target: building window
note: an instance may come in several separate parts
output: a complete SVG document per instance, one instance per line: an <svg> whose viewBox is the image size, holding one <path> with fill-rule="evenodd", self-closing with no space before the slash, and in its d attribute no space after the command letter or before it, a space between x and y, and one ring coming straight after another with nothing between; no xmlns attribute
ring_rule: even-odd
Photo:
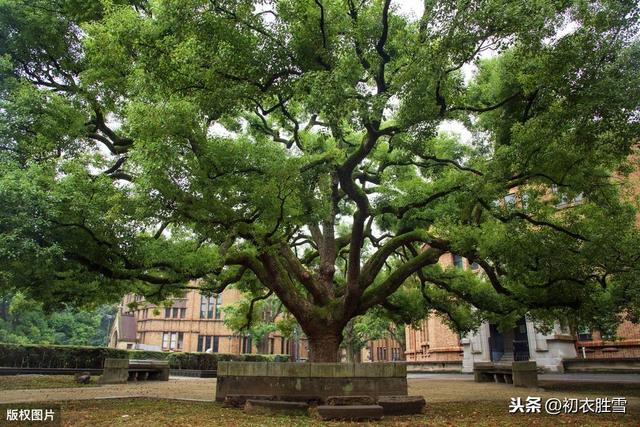
<svg viewBox="0 0 640 427"><path fill-rule="evenodd" d="M219 353L219 346L220 336L207 336L199 335L198 337L197 352L206 352L209 350L214 353Z"/></svg>
<svg viewBox="0 0 640 427"><path fill-rule="evenodd" d="M220 319L221 317L222 296L219 294L216 296L207 296L201 295L200 314L200 319L213 319L215 314L215 319Z"/></svg>
<svg viewBox="0 0 640 427"><path fill-rule="evenodd" d="M221 293L220 295L219 293L216 297L215 308L215 319L219 320L221 317L222 296Z"/></svg>
<svg viewBox="0 0 640 427"><path fill-rule="evenodd" d="M456 268L463 268L463 258L459 255L453 255L453 263Z"/></svg>
<svg viewBox="0 0 640 427"><path fill-rule="evenodd" d="M478 263L474 261L471 264L471 269L474 270L478 270L480 267Z"/></svg>
<svg viewBox="0 0 640 427"><path fill-rule="evenodd" d="M252 338L249 336L245 336L242 340L242 349L241 353L245 354L249 354L252 353Z"/></svg>
<svg viewBox="0 0 640 427"><path fill-rule="evenodd" d="M185 318L186 314L186 308L179 308L175 307L173 308L165 308L165 318L181 318L181 319Z"/></svg>
<svg viewBox="0 0 640 427"><path fill-rule="evenodd" d="M163 337L162 346L163 350L174 350L183 348L183 340L184 336L183 332L164 332Z"/></svg>
<svg viewBox="0 0 640 427"><path fill-rule="evenodd" d="M275 338L271 337L270 339L269 337L269 352L270 354L274 354L275 350Z"/></svg>
<svg viewBox="0 0 640 427"><path fill-rule="evenodd" d="M579 331L577 335L578 341L592 341L593 339L592 335L591 330L587 328L584 328Z"/></svg>

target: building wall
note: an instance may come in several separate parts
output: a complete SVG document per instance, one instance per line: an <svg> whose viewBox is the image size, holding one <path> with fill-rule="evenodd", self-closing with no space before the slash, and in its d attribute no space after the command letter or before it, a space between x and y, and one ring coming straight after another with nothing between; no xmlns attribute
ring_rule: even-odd
<svg viewBox="0 0 640 427"><path fill-rule="evenodd" d="M137 347L150 350L198 352L198 336L218 337L218 344L217 353L239 354L243 352L243 339L244 341L244 353L258 353L275 354L289 354L296 359L306 359L308 355L308 346L306 340L302 339L294 340L286 339L278 333L271 333L264 348L258 349L255 340L248 341L244 337L234 334L224 323L224 311L220 310L219 320L216 316L214 306L214 318L201 318L200 308L201 296L197 290L189 290L183 298L175 299L168 317L165 309L146 302L139 296L130 293L124 297L122 304L122 310L126 312L130 311L127 304L138 301L139 305L137 309L132 310L136 320L137 332ZM226 289L221 294L221 307L238 302L242 295L237 289ZM176 339L174 347L169 339L169 345L163 345L163 338L166 333L173 333L182 334L182 340ZM173 318L173 308L178 309L177 318ZM206 341L203 340L201 351L206 351ZM209 347L213 346L213 341Z"/></svg>
<svg viewBox="0 0 640 427"><path fill-rule="evenodd" d="M405 356L403 353L403 349L398 341L391 337L386 337L381 339L369 341L366 347L362 351L361 360L364 362L385 362L405 360Z"/></svg>
<svg viewBox="0 0 640 427"><path fill-rule="evenodd" d="M537 330L533 322L527 319L525 323L529 352L529 360L536 361L538 366L542 369L549 372L559 372L563 370L562 360L576 357L575 338L564 328L557 323L549 333L544 333ZM491 361L491 353L490 344L491 331L489 323L485 321L475 333L468 334L461 340L464 352L462 372L473 372L474 363ZM513 360L511 355L508 360Z"/></svg>
<svg viewBox="0 0 640 427"><path fill-rule="evenodd" d="M599 331L592 331L590 340L583 339L576 342L578 357L591 359L600 358L640 358L640 325L639 325L626 320L618 326L615 337L603 337Z"/></svg>
<svg viewBox="0 0 640 427"><path fill-rule="evenodd" d="M431 313L427 318L421 321L418 328L413 328L408 326L405 330L406 338L406 349L405 353L407 361L431 361L435 362L446 361L458 361L462 360L462 348L459 335L449 328L438 315ZM442 268L448 268L454 266L454 256L451 254L443 254L438 261ZM458 267L466 269L473 268L466 259L460 257Z"/></svg>

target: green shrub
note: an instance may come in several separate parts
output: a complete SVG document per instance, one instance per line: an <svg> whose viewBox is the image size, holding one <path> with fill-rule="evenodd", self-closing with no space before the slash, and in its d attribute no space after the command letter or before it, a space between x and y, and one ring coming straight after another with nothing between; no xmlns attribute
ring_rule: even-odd
<svg viewBox="0 0 640 427"><path fill-rule="evenodd" d="M30 368L68 368L101 369L103 366L105 358L127 358L127 351L117 349L101 347L68 346L48 345L26 345L8 344L0 343L0 366L5 367Z"/></svg>
<svg viewBox="0 0 640 427"><path fill-rule="evenodd" d="M255 362L266 361L285 362L289 360L288 355L239 354L171 352L136 350L124 350L101 347L64 346L52 345L30 345L4 344L0 343L0 366L4 367L43 368L63 368L102 369L105 358L118 358L168 360L171 369L216 370L218 361L246 361Z"/></svg>

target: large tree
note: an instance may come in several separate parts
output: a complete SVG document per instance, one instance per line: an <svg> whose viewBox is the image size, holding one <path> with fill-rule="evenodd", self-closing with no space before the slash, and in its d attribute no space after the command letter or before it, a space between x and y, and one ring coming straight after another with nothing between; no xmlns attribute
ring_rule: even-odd
<svg viewBox="0 0 640 427"><path fill-rule="evenodd" d="M312 361L335 361L345 324L376 306L399 315L418 299L464 329L471 309L480 317L497 314L505 318L570 315L592 319L597 312L637 314L640 300L637 278L639 257L633 200L621 192L639 136L640 58L636 1L542 0L519 2L507 0L424 1L424 12L414 20L403 16L392 1L120 0L97 2L66 0L0 0L0 287L21 290L50 304L61 301L78 304L135 292L160 300L191 286L217 292L238 281L252 281L259 299L275 294L308 336ZM482 275L437 266L440 256L456 253L482 266ZM464 138L445 129L466 129Z"/></svg>

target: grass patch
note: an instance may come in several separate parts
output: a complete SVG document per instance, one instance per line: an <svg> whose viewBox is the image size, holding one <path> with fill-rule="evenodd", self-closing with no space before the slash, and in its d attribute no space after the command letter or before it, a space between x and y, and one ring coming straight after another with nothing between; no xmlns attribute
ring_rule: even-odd
<svg viewBox="0 0 640 427"><path fill-rule="evenodd" d="M300 427L305 426L367 426L371 425L396 426L517 426L528 425L556 427L560 425L583 426L637 426L636 414L576 414L552 416L543 414L509 414L507 402L484 401L474 402L442 402L428 405L425 414L415 416L393 417L385 417L382 421L369 423L337 422L322 422L316 419L304 416L282 416L248 415L241 410L224 408L219 403L176 401L156 399L114 399L112 400L99 400L62 402L62 413L63 426L137 426L144 427L189 425L194 426L246 427L263 426L269 427L282 426Z"/></svg>
<svg viewBox="0 0 640 427"><path fill-rule="evenodd" d="M0 390L44 389L55 388L66 388L85 387L98 386L96 377L91 377L91 383L87 384L79 384L75 382L73 375L8 375L6 376L0 376Z"/></svg>

